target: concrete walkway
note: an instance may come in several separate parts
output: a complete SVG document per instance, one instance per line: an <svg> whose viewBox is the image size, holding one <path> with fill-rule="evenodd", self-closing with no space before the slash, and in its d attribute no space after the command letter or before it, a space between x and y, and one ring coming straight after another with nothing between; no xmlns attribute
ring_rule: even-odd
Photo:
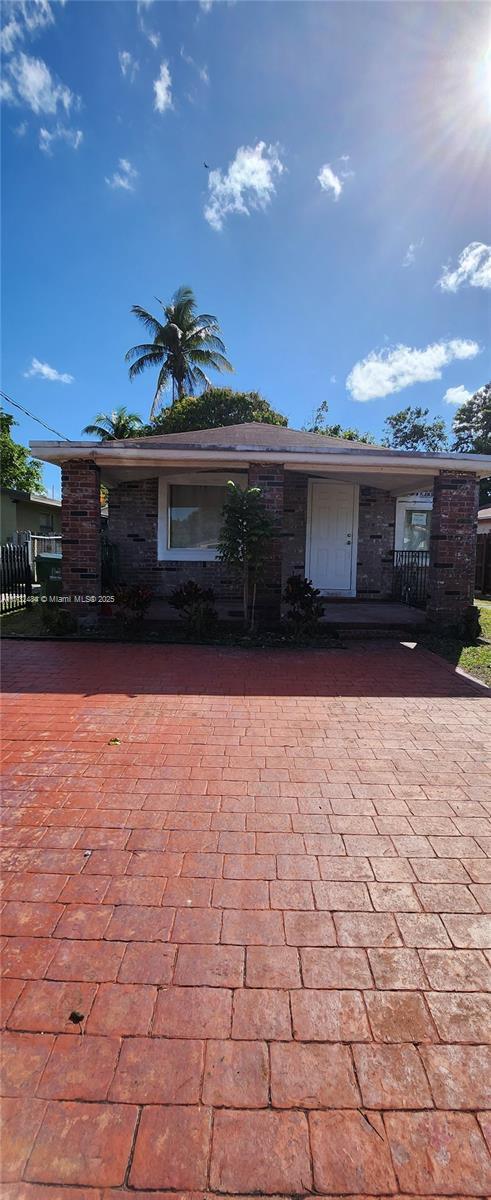
<svg viewBox="0 0 491 1200"><path fill-rule="evenodd" d="M323 652L250 652L201 648L8 642L5 649L3 903L3 1193L10 1200L112 1200L213 1195L486 1197L491 1193L490 1132L490 962L491 749L489 696L432 658L394 643Z"/></svg>

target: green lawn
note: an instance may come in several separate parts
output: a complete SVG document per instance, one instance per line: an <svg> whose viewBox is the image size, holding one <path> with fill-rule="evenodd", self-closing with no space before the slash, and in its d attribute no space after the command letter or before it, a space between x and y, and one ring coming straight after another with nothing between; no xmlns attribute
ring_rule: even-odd
<svg viewBox="0 0 491 1200"><path fill-rule="evenodd" d="M481 643L475 644L471 642L465 643L459 640L427 634L423 634L420 640L420 644L472 675L491 688L491 600L477 600L476 604L479 609L482 637L489 639L489 644Z"/></svg>

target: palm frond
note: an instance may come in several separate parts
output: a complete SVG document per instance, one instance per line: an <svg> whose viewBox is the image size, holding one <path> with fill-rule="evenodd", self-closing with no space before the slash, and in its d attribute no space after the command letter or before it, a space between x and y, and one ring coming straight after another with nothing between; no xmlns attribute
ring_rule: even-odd
<svg viewBox="0 0 491 1200"><path fill-rule="evenodd" d="M158 353L158 346L154 343L145 343L147 344L134 345L125 355L125 361L130 362L132 358L138 355L149 354L154 354Z"/></svg>
<svg viewBox="0 0 491 1200"><path fill-rule="evenodd" d="M129 378L132 380L141 374L148 366L157 366L162 362L163 354L156 354L154 350L152 353L142 355L131 364L129 368Z"/></svg>
<svg viewBox="0 0 491 1200"><path fill-rule="evenodd" d="M133 305L131 311L146 327L152 333L157 336L160 331L163 327L161 322L160 322L150 313L139 305Z"/></svg>
<svg viewBox="0 0 491 1200"><path fill-rule="evenodd" d="M150 412L150 420L153 419L158 408L161 397L163 392L168 385L172 376L166 364L164 364L159 373L156 389Z"/></svg>

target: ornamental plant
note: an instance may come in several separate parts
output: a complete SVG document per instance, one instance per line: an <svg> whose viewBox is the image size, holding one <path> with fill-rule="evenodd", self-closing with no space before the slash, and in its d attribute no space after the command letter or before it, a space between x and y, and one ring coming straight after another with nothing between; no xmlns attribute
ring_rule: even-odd
<svg viewBox="0 0 491 1200"><path fill-rule="evenodd" d="M200 639L209 634L217 621L217 614L214 605L215 596L212 588L203 588L193 580L188 580L179 587L173 590L167 598L168 602L179 614L186 626L187 636Z"/></svg>
<svg viewBox="0 0 491 1200"><path fill-rule="evenodd" d="M314 587L311 581L299 575L293 574L287 579L283 596L284 603L289 606L286 614L287 620L293 633L297 637L312 637L318 632L319 624L324 612L324 606L320 598L320 590Z"/></svg>
<svg viewBox="0 0 491 1200"><path fill-rule="evenodd" d="M227 495L223 511L223 522L218 541L218 558L238 573L241 578L244 622L251 632L254 628L257 585L259 577L266 563L274 534L274 525L273 520L265 504L260 487L252 487L242 488L229 480Z"/></svg>

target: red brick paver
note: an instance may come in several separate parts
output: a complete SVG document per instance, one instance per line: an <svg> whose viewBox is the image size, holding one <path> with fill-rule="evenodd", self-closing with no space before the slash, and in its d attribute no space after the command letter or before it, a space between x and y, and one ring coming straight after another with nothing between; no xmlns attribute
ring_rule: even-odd
<svg viewBox="0 0 491 1200"><path fill-rule="evenodd" d="M491 929L491 746L489 696L429 657L394 644L326 652L249 652L179 647L10 643L5 646L4 793L2 851L2 1171L5 1200L204 1200L209 1196L304 1197L485 1198L491 1191L490 1127Z"/></svg>

